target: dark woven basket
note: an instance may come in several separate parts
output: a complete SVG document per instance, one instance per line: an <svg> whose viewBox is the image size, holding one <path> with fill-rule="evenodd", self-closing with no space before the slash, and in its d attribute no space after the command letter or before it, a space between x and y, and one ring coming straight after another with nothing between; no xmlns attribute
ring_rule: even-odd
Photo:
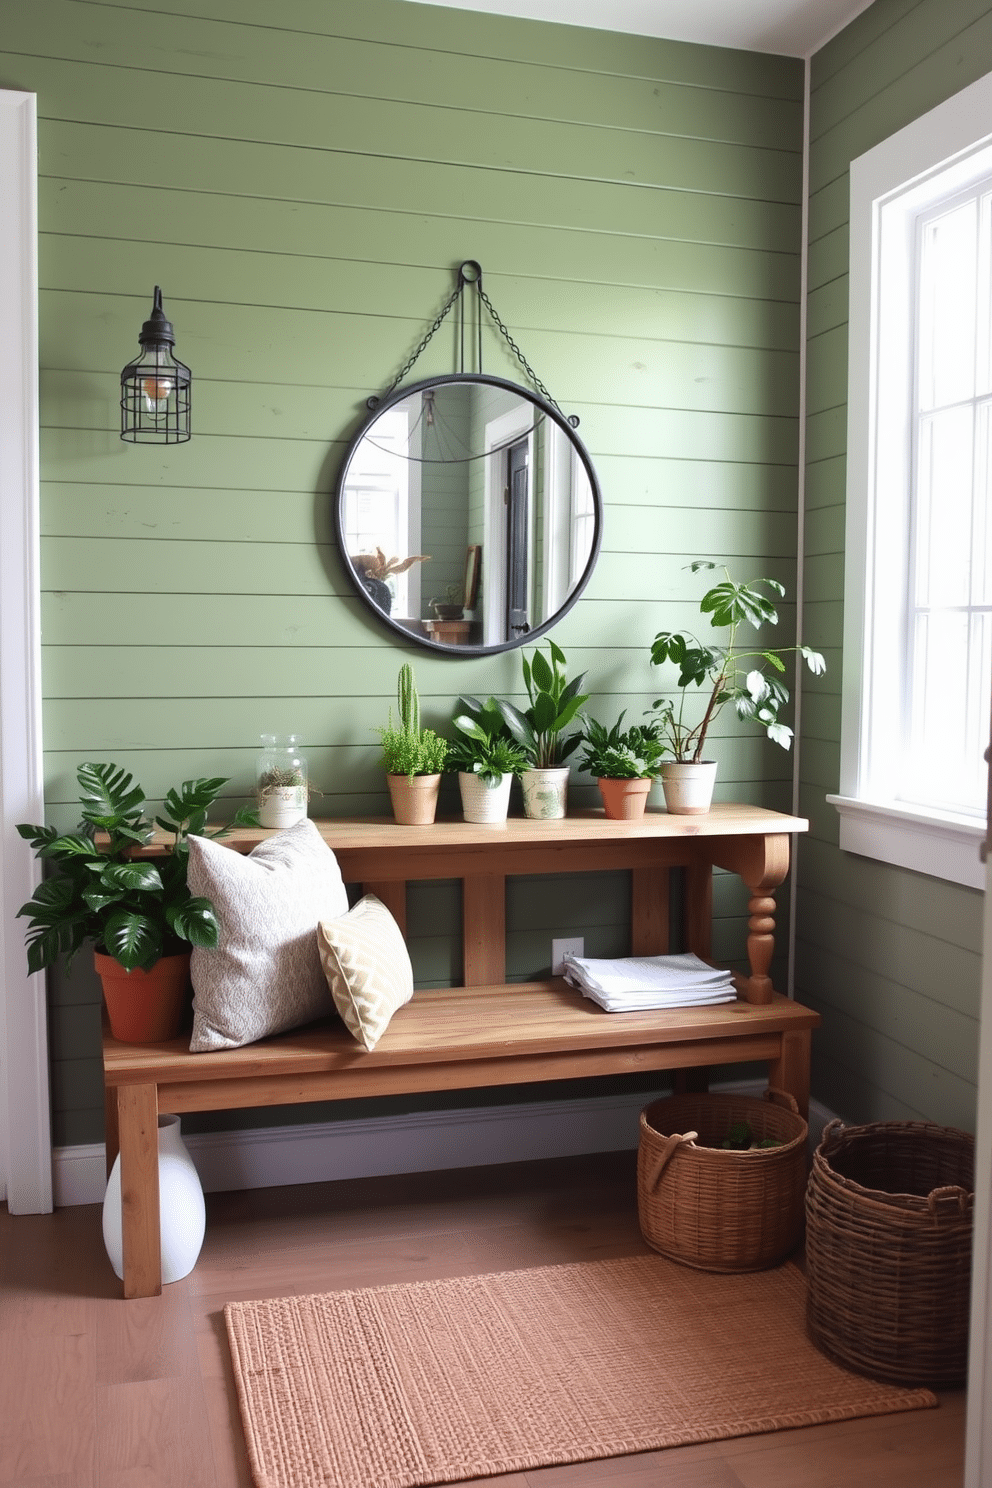
<svg viewBox="0 0 992 1488"><path fill-rule="evenodd" d="M967 1362L971 1269L974 1139L965 1132L926 1123L886 1122L847 1127L837 1120L826 1126L813 1165L806 1196L807 1319L810 1336L823 1352L855 1371L888 1382L909 1385L956 1385L964 1380Z"/></svg>
<svg viewBox="0 0 992 1488"><path fill-rule="evenodd" d="M779 1263L801 1242L803 1222L803 1203L807 1174L807 1127L791 1094L769 1090L762 1100L742 1096L701 1094L670 1097L654 1102L641 1113L638 1161L638 1209L642 1236L653 1249L679 1262L709 1271L734 1272L763 1269ZM725 1150L720 1145L733 1123L747 1120L757 1140L773 1138L779 1146L748 1151Z"/></svg>

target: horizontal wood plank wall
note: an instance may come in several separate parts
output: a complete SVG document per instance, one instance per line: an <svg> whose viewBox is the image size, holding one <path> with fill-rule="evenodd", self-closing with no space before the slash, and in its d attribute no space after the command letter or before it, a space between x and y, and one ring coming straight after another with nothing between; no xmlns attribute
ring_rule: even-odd
<svg viewBox="0 0 992 1488"><path fill-rule="evenodd" d="M878 0L813 58L812 66L809 240L807 484L805 632L825 645L829 670L822 684L804 694L801 809L813 826L798 855L797 995L824 1015L814 1048L814 1084L820 1100L854 1120L925 1118L973 1130L975 1120L982 894L838 850L838 816L823 798L839 786L841 648L843 615L847 376L849 161L992 69L992 12L986 0Z"/></svg>
<svg viewBox="0 0 992 1488"><path fill-rule="evenodd" d="M334 544L330 496L346 441L447 298L460 260L479 259L492 301L540 377L580 424L607 502L603 554L586 595L554 633L574 670L587 669L596 713L637 718L660 690L647 656L660 627L691 622L702 586L683 570L698 555L727 561L748 577L770 572L794 588L802 73L796 61L380 0L123 0L0 0L2 85L39 93L45 746L49 819L74 825L76 763L109 758L131 769L152 796L197 773L230 776L228 805L249 795L259 732L292 730L304 736L320 814L388 811L374 728L385 720L401 659L414 661L427 723L445 725L458 692L522 696L519 656L460 662L401 650L353 596ZM194 378L193 441L172 449L126 447L118 438L118 371L133 354L157 283ZM621 950L625 881L611 877L582 889L530 883L510 903L510 974L522 977L548 967L552 933L584 932L589 951ZM90 1142L101 1137L96 982L81 958L71 977L55 976L52 1025L56 1142ZM723 795L788 808L789 757L728 725L716 739ZM453 979L457 893L440 886L418 890L410 931L420 980ZM718 892L718 944L739 950L742 901L732 884ZM518 366L495 334L485 340L485 369L519 381ZM447 326L416 367L423 374L453 370ZM595 786L583 777L573 799L592 803Z"/></svg>

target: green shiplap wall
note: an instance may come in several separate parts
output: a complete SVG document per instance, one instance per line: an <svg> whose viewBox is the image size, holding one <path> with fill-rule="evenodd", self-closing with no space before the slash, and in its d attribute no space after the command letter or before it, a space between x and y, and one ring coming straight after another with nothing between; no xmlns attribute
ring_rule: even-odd
<svg viewBox="0 0 992 1488"><path fill-rule="evenodd" d="M323 815L388 811L373 727L385 721L400 661L414 660L427 723L443 725L459 692L521 696L519 656L460 661L399 648L353 596L335 549L330 499L340 459L370 392L386 387L449 294L458 262L478 258L500 317L565 411L578 413L606 503L603 553L588 591L554 633L574 670L587 669L596 712L637 717L659 690L646 657L656 629L692 622L700 589L683 568L695 556L725 559L743 576L772 572L794 589L802 70L797 61L381 0L31 0L0 0L0 85L39 95L43 582L46 785L50 820L74 824L74 768L81 759L112 759L134 771L152 798L192 774L228 775L230 804L248 796L260 731L296 731L304 737ZM118 370L131 355L157 283L194 379L194 440L171 450L124 446L117 437ZM576 892L552 881L515 886L510 905L511 973L523 977L548 966L551 934L581 930L592 953L623 949L624 879L594 879ZM84 966L53 980L52 1047L56 1142L98 1141L102 1133L96 985ZM717 740L723 796L788 806L789 757L728 725ZM412 952L422 981L457 977L457 894L441 884L412 904ZM739 957L742 902L733 883L719 883L717 949ZM413 375L453 370L453 337L441 331ZM518 365L495 334L485 343L485 369L517 380ZM595 799L587 780L572 798Z"/></svg>
<svg viewBox="0 0 992 1488"><path fill-rule="evenodd" d="M992 69L992 6L973 0L878 0L813 58L810 145L806 578L805 634L826 649L829 671L819 686L803 695L802 810L813 821L810 837L800 848L797 872L797 997L821 1010L824 1023L814 1038L814 1089L822 1101L851 1120L924 1118L973 1130L975 1120L982 894L838 850L838 817L823 797L839 787L846 460L849 162Z"/></svg>

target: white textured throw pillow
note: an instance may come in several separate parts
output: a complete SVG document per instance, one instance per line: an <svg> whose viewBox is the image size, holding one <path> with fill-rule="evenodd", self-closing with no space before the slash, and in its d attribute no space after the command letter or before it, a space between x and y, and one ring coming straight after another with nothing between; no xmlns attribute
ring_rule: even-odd
<svg viewBox="0 0 992 1488"><path fill-rule="evenodd" d="M326 1015L327 989L317 944L317 926L320 920L346 913L349 904L337 860L311 820L305 820L260 842L247 857L211 839L190 836L188 880L193 896L205 895L213 902L221 929L216 949L193 948L190 974L194 991L194 1025L190 1048L192 1052L234 1048Z"/></svg>
<svg viewBox="0 0 992 1488"><path fill-rule="evenodd" d="M348 1030L368 1050L373 1050L396 1010L410 1000L414 991L412 967L404 937L394 917L375 895L365 895L347 914L339 918L322 920L317 929L320 958L334 1003Z"/></svg>

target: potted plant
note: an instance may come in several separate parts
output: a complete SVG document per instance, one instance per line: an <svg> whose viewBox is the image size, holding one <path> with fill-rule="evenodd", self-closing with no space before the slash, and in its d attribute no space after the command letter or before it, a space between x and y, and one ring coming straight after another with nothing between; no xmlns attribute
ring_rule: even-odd
<svg viewBox="0 0 992 1488"><path fill-rule="evenodd" d="M418 562L430 561L430 555L420 554L401 559L395 555L387 558L382 547L376 547L374 553L362 553L351 555L350 560L364 587L376 605L388 615L392 609L393 593L387 581L391 575L404 573Z"/></svg>
<svg viewBox="0 0 992 1488"><path fill-rule="evenodd" d="M571 682L566 681L566 657L553 640L549 643L550 661L536 648L531 661L522 653L522 669L530 706L522 711L502 699L497 703L512 737L527 757L530 766L521 775L525 815L532 818L559 819L566 815L568 767L565 761L581 741L581 733L566 734L565 730L576 718L588 695L580 692L585 676L583 672Z"/></svg>
<svg viewBox="0 0 992 1488"><path fill-rule="evenodd" d="M703 757L709 729L725 705L731 701L740 720L760 723L772 741L789 750L793 731L780 720L779 712L790 696L781 678L785 671L783 653L798 652L815 676L826 671L823 655L804 645L771 650L737 642L740 626L746 623L758 631L763 624L776 625L779 617L769 593L781 597L786 592L780 582L765 577L748 583L736 583L725 568L726 579L705 592L698 608L712 626L729 632L724 645L706 645L690 632L658 632L651 647L651 663L674 662L679 668L679 699L657 698L651 709L665 745L674 757L662 766L661 776L668 810L680 814L699 814L709 810L717 764ZM701 710L686 709L690 688L702 689ZM689 566L693 573L717 568L711 561L697 560Z"/></svg>
<svg viewBox="0 0 992 1488"><path fill-rule="evenodd" d="M458 769L464 819L470 822L504 821L508 813L509 795L513 777L527 768L527 757L510 735L498 704L491 696L484 703L471 696L459 696L452 724L461 736L449 746L449 767Z"/></svg>
<svg viewBox="0 0 992 1488"><path fill-rule="evenodd" d="M207 810L227 781L223 778L193 779L166 793L162 814L150 822L143 814L146 796L130 774L112 763L84 763L77 770L82 811L79 831L65 835L54 828L20 823L16 830L33 846L36 857L57 871L44 879L18 914L29 918L26 935L28 967L32 973L51 966L63 952L69 965L83 942L91 942L114 1037L127 1042L153 1042L173 1036L178 1029L189 975L189 945L216 947L219 927L211 901L191 896L187 883L188 834L221 836L235 826L257 824L256 812L241 807L228 826L206 834ZM152 862L133 855L152 835L156 824L172 836L167 853Z"/></svg>
<svg viewBox="0 0 992 1488"><path fill-rule="evenodd" d="M398 675L397 690L398 724L393 724L391 709L387 726L378 729L394 815L397 822L406 825L429 825L434 821L441 778L447 764L449 743L433 730L421 728L419 698L412 667L405 662Z"/></svg>
<svg viewBox="0 0 992 1488"><path fill-rule="evenodd" d="M660 775L664 748L657 725L633 726L624 731L621 726L626 712L622 712L610 730L596 720L587 720L582 737L586 750L580 763L585 770L596 777L607 818L632 819L643 816L653 781Z"/></svg>
<svg viewBox="0 0 992 1488"><path fill-rule="evenodd" d="M446 586L445 598L434 597L429 602L429 607L434 613L438 620L457 620L463 617L464 592L462 584L453 583Z"/></svg>

